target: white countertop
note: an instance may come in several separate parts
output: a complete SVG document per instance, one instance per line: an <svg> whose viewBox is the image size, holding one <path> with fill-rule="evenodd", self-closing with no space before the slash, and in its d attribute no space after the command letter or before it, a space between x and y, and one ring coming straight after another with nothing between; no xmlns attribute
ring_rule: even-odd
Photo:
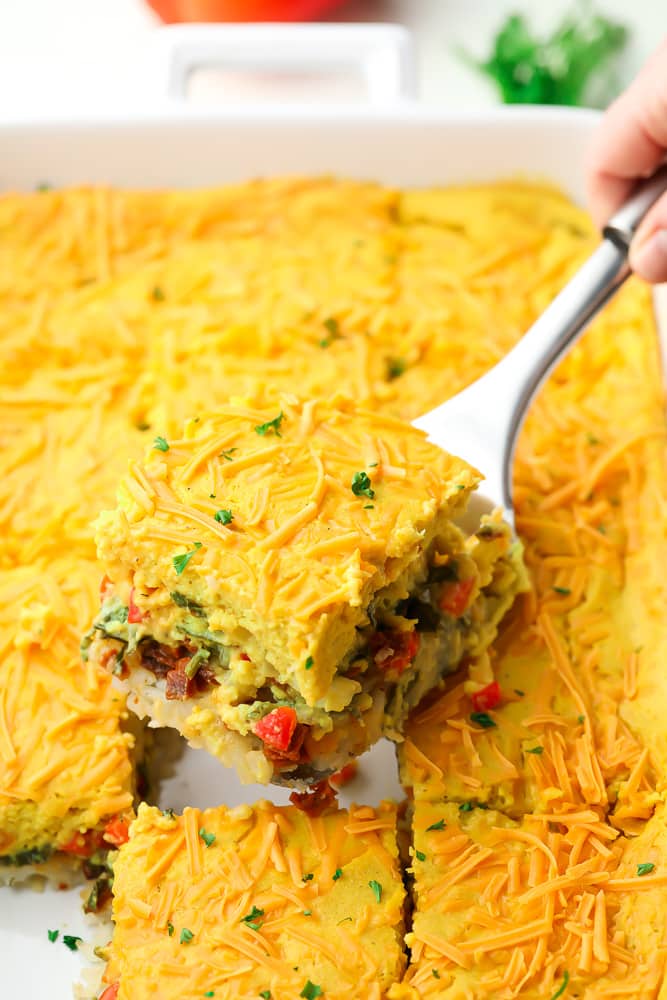
<svg viewBox="0 0 667 1000"><path fill-rule="evenodd" d="M162 82L156 79L151 58L158 20L141 0L0 0L0 116L19 117L23 109L47 115L78 109L93 110L131 105L150 91L159 95ZM427 103L464 108L484 106L497 100L493 86L468 68L456 54L457 45L484 55L501 21L517 8L529 11L531 20L539 30L551 25L573 6L569 0L548 4L515 0L356 0L342 7L336 21L387 21L405 24L413 33L417 54L419 97ZM630 6L623 0L597 0L596 9L628 25L633 33L619 73L623 81L628 81L663 34L667 34L667 7L662 0L637 0Z"/></svg>

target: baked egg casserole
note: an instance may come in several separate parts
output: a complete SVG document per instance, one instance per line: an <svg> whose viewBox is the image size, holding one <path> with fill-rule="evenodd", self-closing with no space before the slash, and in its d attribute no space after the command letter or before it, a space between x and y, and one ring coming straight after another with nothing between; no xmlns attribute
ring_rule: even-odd
<svg viewBox="0 0 667 1000"><path fill-rule="evenodd" d="M100 560L107 575L102 608L81 647L88 663L108 668L125 682L133 709L157 725L170 725L238 770L246 782L321 780L386 735L400 739L407 712L464 659L481 655L494 638L500 620L525 582L519 546L499 517L486 517L471 538L454 525L479 477L473 469L429 443L423 433L397 419L368 412L345 400L303 402L284 396L270 409L242 402L188 423L179 437L156 438L143 464L133 464L119 491L117 508L101 515L95 529Z"/></svg>

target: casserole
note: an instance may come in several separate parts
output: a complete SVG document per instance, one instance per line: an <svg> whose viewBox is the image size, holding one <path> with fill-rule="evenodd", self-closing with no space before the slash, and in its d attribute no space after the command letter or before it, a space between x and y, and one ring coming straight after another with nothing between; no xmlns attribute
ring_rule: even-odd
<svg viewBox="0 0 667 1000"><path fill-rule="evenodd" d="M468 116L422 111L400 103L363 110L329 107L316 112L301 108L277 109L271 113L259 108L229 109L225 112L189 111L182 105L109 117L106 121L64 120L59 123L15 122L2 128L1 187L29 189L46 180L56 185L76 183L110 183L122 186L196 186L246 179L258 174L317 173L330 172L412 186L488 180L520 172L547 177L579 200L582 194L581 159L595 116L590 113L555 110L515 109ZM59 983L61 997L68 996L71 965L62 964L62 980L55 979L62 954L47 949L46 927L35 927L34 899L12 897L1 909L2 919L12 926L7 928L7 963L3 972L17 994L38 995L45 976ZM64 897L47 897L52 915L50 927L76 920L76 894L64 916ZM199 769L197 782L183 795L182 804L209 804ZM226 801L243 801L250 795L248 788L236 793L228 783L223 791ZM364 799L374 798L381 787L382 769L378 769L377 780L363 791ZM174 36L178 60L183 61L183 36ZM38 946L40 963L33 961Z"/></svg>

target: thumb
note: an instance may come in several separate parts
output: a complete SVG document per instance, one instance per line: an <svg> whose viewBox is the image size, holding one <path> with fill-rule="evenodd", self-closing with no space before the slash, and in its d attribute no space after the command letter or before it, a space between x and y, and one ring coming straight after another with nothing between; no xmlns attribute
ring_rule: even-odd
<svg viewBox="0 0 667 1000"><path fill-rule="evenodd" d="M667 194L664 194L651 210L640 226L634 238L630 248L629 260L632 270L647 282L658 283L667 281Z"/></svg>

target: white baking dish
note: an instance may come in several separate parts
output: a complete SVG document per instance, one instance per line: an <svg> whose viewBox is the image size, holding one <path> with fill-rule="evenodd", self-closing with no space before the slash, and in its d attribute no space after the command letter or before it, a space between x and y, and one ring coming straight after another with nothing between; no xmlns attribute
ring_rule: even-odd
<svg viewBox="0 0 667 1000"><path fill-rule="evenodd" d="M97 182L132 187L171 187L212 185L265 175L331 173L412 186L489 180L520 173L548 178L579 201L583 195L583 154L597 117L594 112L543 108L498 108L474 114L420 109L411 99L412 69L408 38L401 29L386 26L288 27L264 26L258 29L165 28L152 64L167 96L157 101L157 85L151 108L127 109L100 119L71 115L58 121L17 120L0 124L0 190L32 188L46 181L57 186ZM78 892L33 892L2 889L0 893L0 997L66 999L81 967L77 956L47 939L47 927L78 934L89 941L92 935L81 919ZM245 70L261 73L266 83L267 65L279 91L286 78L309 82L321 97L323 77L339 79L334 92L341 94L340 79L348 75L367 99L353 106L338 103L260 106L256 104L190 107L183 97L194 69L219 65L232 75L237 95ZM202 754L192 752L164 793L164 804L176 807L245 801L269 794L278 802L287 801L285 790L239 787L233 776ZM400 796L391 747L378 746L342 799L374 803L388 795Z"/></svg>

